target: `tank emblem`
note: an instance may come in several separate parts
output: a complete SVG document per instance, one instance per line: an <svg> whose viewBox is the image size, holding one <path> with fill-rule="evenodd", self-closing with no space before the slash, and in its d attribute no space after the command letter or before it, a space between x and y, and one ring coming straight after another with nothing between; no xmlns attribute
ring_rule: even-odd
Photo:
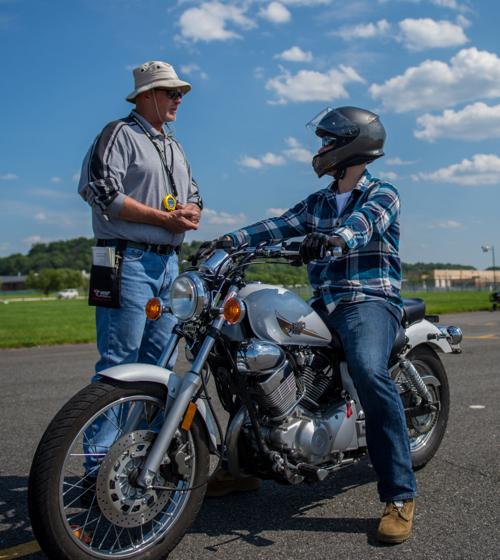
<svg viewBox="0 0 500 560"><path fill-rule="evenodd" d="M290 322L276 311L275 311L278 324L283 332L288 336L304 334L305 335L314 337L319 338L323 340L329 340L316 332L305 328L306 326L305 322L301 321L297 322Z"/></svg>

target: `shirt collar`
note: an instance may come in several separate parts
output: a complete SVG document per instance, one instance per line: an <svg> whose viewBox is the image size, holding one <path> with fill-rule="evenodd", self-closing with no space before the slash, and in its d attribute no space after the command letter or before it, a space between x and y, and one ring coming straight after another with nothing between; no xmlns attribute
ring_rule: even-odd
<svg viewBox="0 0 500 560"><path fill-rule="evenodd" d="M153 138L164 138L166 135L165 130L161 133L155 128L141 115L134 110L132 110L131 114L138 120Z"/></svg>
<svg viewBox="0 0 500 560"><path fill-rule="evenodd" d="M361 195L368 188L372 182L372 175L365 169L357 184L351 192L357 192L357 195ZM335 180L329 187L330 192L337 195L338 190L337 183Z"/></svg>

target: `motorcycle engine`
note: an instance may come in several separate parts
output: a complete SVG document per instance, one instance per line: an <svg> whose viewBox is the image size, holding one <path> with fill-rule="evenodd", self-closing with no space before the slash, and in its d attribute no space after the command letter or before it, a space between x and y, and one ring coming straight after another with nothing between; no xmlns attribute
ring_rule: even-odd
<svg viewBox="0 0 500 560"><path fill-rule="evenodd" d="M241 345L237 357L237 365L239 372L247 376L249 388L262 411L269 418L262 426L263 437L276 449L291 452L298 459L317 464L327 460L333 451L357 447L355 418L347 414L346 400L338 398L329 403L323 403L321 411L318 415L319 401L332 384L334 373L329 360L320 354L310 350L298 350L288 357L280 346L270 342L253 339ZM300 404L294 407L300 397Z"/></svg>

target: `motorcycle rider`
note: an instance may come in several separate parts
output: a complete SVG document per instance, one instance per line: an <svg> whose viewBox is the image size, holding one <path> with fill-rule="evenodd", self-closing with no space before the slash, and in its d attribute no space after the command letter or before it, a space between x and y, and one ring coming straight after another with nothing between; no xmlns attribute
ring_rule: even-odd
<svg viewBox="0 0 500 560"><path fill-rule="evenodd" d="M245 242L253 246L264 241L277 241L305 234L300 250L303 261L308 264L308 275L315 292L314 307L323 309L328 327L339 335L343 345L348 366L365 414L367 443L371 461L378 477L379 498L386 506L376 535L381 542L400 543L409 537L412 529L416 483L412 467L408 434L403 407L395 384L388 374L388 363L393 343L401 326L402 302L400 295L401 273L399 254L399 219L400 199L397 189L391 184L371 175L366 168L367 164L384 155L385 130L377 115L367 110L354 107L342 107L335 109L327 108L309 123L323 143L311 162L318 177L329 175L334 179L328 188L317 191L278 217L264 220L225 235L213 243L230 252ZM232 480L222 472L209 483L208 495L221 495L234 491L243 491L258 488L255 478ZM344 256L337 258L327 256L329 245L341 246Z"/></svg>

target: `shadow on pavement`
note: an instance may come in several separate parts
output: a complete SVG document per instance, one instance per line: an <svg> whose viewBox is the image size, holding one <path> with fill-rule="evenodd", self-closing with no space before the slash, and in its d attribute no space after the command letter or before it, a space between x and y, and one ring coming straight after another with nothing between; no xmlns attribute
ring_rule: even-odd
<svg viewBox="0 0 500 560"><path fill-rule="evenodd" d="M198 517L188 534L199 534L222 539L205 547L205 550L214 552L221 549L226 545L239 540L256 547L272 546L276 543L265 534L271 531L304 532L365 533L370 545L377 546L374 537L378 521L376 518L328 517L320 514L320 510L325 502L329 502L350 489L376 481L374 473L367 461L363 460L352 468L341 470L325 482L312 485L284 486L267 480L260 491L206 500ZM7 476L0 476L0 550L23 544L33 540L27 505L27 477ZM27 555L23 558L30 560L45 558L42 553ZM310 516L314 510L318 510L318 516Z"/></svg>

